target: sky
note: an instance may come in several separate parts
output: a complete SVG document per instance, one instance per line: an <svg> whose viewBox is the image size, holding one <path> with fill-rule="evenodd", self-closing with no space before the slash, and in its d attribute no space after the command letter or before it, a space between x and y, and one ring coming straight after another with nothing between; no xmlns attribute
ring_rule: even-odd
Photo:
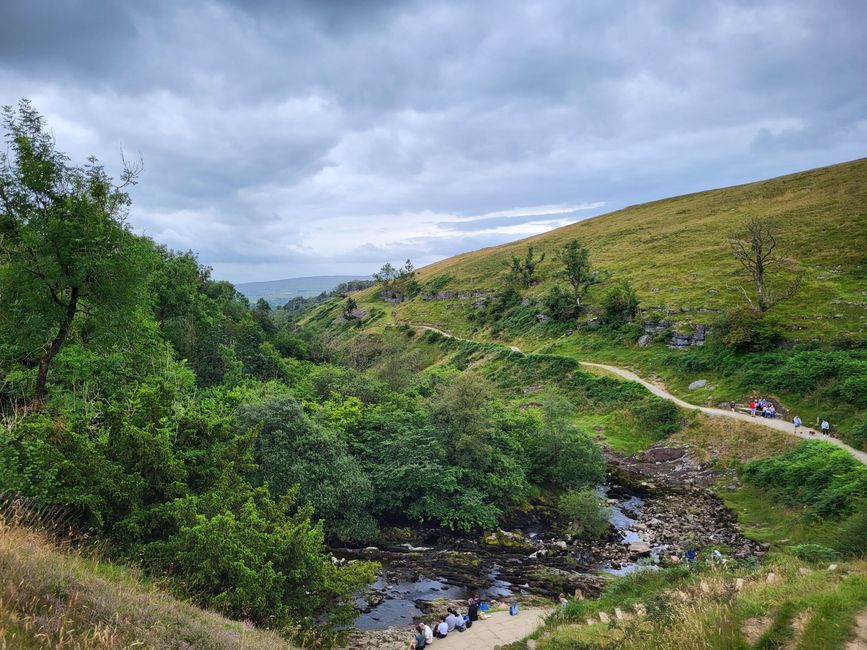
<svg viewBox="0 0 867 650"><path fill-rule="evenodd" d="M661 1L543 0L538 1L384 0L4 0L0 20L0 105L28 98L45 117L59 147L78 162L93 153L116 174L122 155L144 162L130 217L132 228L176 250L194 250L217 278L240 282L312 275L372 273L384 263L411 259L417 267L462 252L511 241L647 200L756 180L861 157L867 152L867 3L862 0Z"/></svg>

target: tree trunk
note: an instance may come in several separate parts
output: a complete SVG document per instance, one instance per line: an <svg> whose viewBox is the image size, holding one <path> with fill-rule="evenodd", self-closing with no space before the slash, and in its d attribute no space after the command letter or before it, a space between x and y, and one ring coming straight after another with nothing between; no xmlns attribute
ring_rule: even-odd
<svg viewBox="0 0 867 650"><path fill-rule="evenodd" d="M78 287L72 287L69 303L56 335L49 345L45 353L39 362L34 398L31 404L32 410L39 410L46 395L47 377L51 363L63 344L68 335L77 310L77 304L79 293Z"/></svg>

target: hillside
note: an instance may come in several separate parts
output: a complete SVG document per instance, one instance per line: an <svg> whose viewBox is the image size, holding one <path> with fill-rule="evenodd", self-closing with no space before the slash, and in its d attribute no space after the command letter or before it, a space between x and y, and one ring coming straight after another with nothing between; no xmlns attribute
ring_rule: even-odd
<svg viewBox="0 0 867 650"><path fill-rule="evenodd" d="M741 302L740 293L729 289L737 267L725 237L751 217L773 217L779 224L780 251L805 271L800 291L791 301L779 304L776 312L786 323L790 340L838 336L845 332L864 337L867 324L865 286L867 282L867 158L855 161L741 186L712 190L648 203L589 219L531 238L450 258L421 269L418 278L423 284L441 276L450 279L439 290L497 289L511 255L523 256L528 244L547 257L537 271L542 282L526 292L531 297L541 297L555 281L554 250L575 237L589 249L592 265L611 271L613 280L627 279L636 290L644 313L660 312L675 320L711 324L717 311ZM401 318L425 320L462 329L461 312L418 297L398 309Z"/></svg>
<svg viewBox="0 0 867 650"><path fill-rule="evenodd" d="M356 294L357 303L370 314L341 333L331 324L332 336L350 337L361 331L376 332L388 323L426 324L467 339L499 341L527 352L541 352L629 368L650 379L661 380L673 394L692 403L713 406L747 402L753 394L773 398L791 418L795 411L813 427L823 418L831 419L832 430L858 449L867 447L867 389L867 158L756 183L692 194L635 206L583 221L525 240L455 256L418 271L419 294L401 303L384 302L377 288ZM771 323L772 335L760 346L731 349L713 337L727 311L744 305L738 262L731 253L728 236L754 216L775 220L778 244L775 252L787 260L781 278L802 277L796 296L775 306L762 322ZM565 321L552 318L543 298L556 286L568 288L555 252L572 239L587 247L592 268L607 272L606 280L590 288L578 316ZM635 289L639 307L635 322L620 326L599 325L603 294L625 279ZM529 286L520 288L520 301L493 312L505 292L508 265L513 255L522 259L531 245L537 258L546 255ZM702 345L691 345L695 332L703 332ZM339 314L333 303L328 314Z"/></svg>
<svg viewBox="0 0 867 650"><path fill-rule="evenodd" d="M310 298L331 290L343 283L358 279L360 276L335 275L333 276L318 276L291 278L270 281L239 283L234 286L253 303L262 297L273 306L279 306L296 297Z"/></svg>
<svg viewBox="0 0 867 650"><path fill-rule="evenodd" d="M136 647L163 648L206 648L214 650L236 648L269 650L288 647L286 641L275 634L263 631L195 607L142 582L136 571L59 548L44 535L16 525L11 525L0 519L0 647L20 649L41 648L121 648Z"/></svg>

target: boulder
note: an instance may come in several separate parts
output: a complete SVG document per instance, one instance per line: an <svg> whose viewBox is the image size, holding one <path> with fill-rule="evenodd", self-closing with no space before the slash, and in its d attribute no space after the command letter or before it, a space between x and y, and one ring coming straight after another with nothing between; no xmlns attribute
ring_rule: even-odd
<svg viewBox="0 0 867 650"><path fill-rule="evenodd" d="M689 384L688 389L691 390L696 390L705 387L707 384L707 380L703 379L693 381L693 382Z"/></svg>
<svg viewBox="0 0 867 650"><path fill-rule="evenodd" d="M652 338L649 334L646 334L641 336L638 340L638 344L641 348L646 346L651 342Z"/></svg>
<svg viewBox="0 0 867 650"><path fill-rule="evenodd" d="M631 554L636 554L640 556L649 555L651 550L650 545L645 542L634 542L629 544L628 549Z"/></svg>
<svg viewBox="0 0 867 650"><path fill-rule="evenodd" d="M599 615L600 622L605 623L607 623L606 624L610 622L610 618L607 613L601 611L597 614Z"/></svg>

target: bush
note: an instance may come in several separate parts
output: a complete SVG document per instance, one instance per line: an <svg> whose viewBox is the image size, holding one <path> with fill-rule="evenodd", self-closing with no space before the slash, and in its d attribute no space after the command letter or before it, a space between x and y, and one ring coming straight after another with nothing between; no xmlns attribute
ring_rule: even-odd
<svg viewBox="0 0 867 650"><path fill-rule="evenodd" d="M867 492L867 468L846 451L823 441L807 441L785 454L751 462L744 467L744 474L755 486L774 488L789 505L805 506L810 514L821 517L841 517L853 512L859 499Z"/></svg>
<svg viewBox="0 0 867 650"><path fill-rule="evenodd" d="M633 409L637 424L654 438L661 439L676 432L679 428L679 412L677 407L673 402L654 396L649 396Z"/></svg>
<svg viewBox="0 0 867 650"><path fill-rule="evenodd" d="M607 324L618 324L626 322L630 320L636 316L639 303L635 291L626 280L611 287L603 294L601 304L601 316L603 321Z"/></svg>
<svg viewBox="0 0 867 650"><path fill-rule="evenodd" d="M835 547L842 554L849 557L864 557L867 553L867 501L863 499L854 506L854 514L841 524L837 532Z"/></svg>
<svg viewBox="0 0 867 650"><path fill-rule="evenodd" d="M840 558L840 553L833 549L817 544L807 543L809 544L801 544L790 546L791 552L798 558L806 562L816 563L836 560Z"/></svg>
<svg viewBox="0 0 867 650"><path fill-rule="evenodd" d="M570 527L576 534L590 537L599 538L605 534L610 525L611 510L605 504L605 500L596 495L592 490L571 491L561 495L559 502L559 507L563 515L571 522Z"/></svg>
<svg viewBox="0 0 867 650"><path fill-rule="evenodd" d="M769 349L782 338L783 331L778 319L747 309L739 308L729 310L719 317L713 327L713 341L721 342L724 346L737 351L757 351Z"/></svg>
<svg viewBox="0 0 867 650"><path fill-rule="evenodd" d="M572 321L577 314L578 306L573 295L562 289L558 286L553 286L542 300L545 311L552 319L564 322Z"/></svg>

